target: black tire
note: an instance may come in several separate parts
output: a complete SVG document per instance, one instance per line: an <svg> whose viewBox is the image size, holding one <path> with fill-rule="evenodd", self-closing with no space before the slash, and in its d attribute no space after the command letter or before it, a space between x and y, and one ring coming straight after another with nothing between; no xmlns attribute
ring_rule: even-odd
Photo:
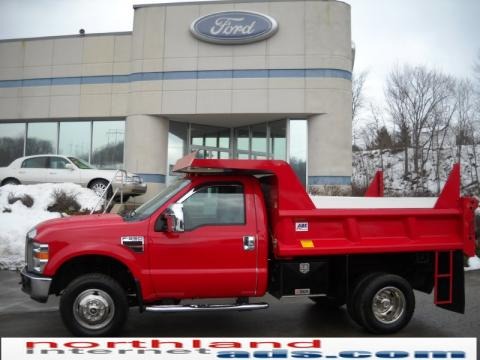
<svg viewBox="0 0 480 360"><path fill-rule="evenodd" d="M406 326L412 318L415 307L415 297L411 286L408 281L398 275L390 274L379 274L376 276L370 277L368 281L362 286L358 293L356 303L354 307L357 316L362 326L368 331L375 334L389 334L397 332Z"/></svg>
<svg viewBox="0 0 480 360"><path fill-rule="evenodd" d="M363 326L359 315L359 309L355 309L358 304L358 294L362 292L365 287L371 280L372 278L385 274L380 272L374 272L372 273L367 273L361 276L356 280L354 285L351 290L347 299L347 309L348 313L352 320L354 320L358 325Z"/></svg>
<svg viewBox="0 0 480 360"><path fill-rule="evenodd" d="M95 192L98 196L102 196L102 192L101 190L106 188L109 184L107 180L101 179L96 179L91 182L88 187ZM107 198L111 197L113 193L112 188L110 185L106 193Z"/></svg>
<svg viewBox="0 0 480 360"><path fill-rule="evenodd" d="M324 296L320 296L322 297L310 297L309 299L314 302L316 306L329 308L332 309L337 309L346 304L345 303L345 302L337 298Z"/></svg>
<svg viewBox="0 0 480 360"><path fill-rule="evenodd" d="M9 178L5 179L2 183L2 186L7 185L19 185L20 183L20 181L14 178Z"/></svg>
<svg viewBox="0 0 480 360"><path fill-rule="evenodd" d="M117 334L122 328L127 318L129 309L126 292L117 281L106 275L98 273L92 273L80 276L74 280L68 285L60 299L60 314L65 325L75 336L87 336L91 337L100 336L109 336ZM104 317L96 321L95 316ZM103 305L108 304L107 310ZM89 315L93 318L86 319ZM80 311L83 303L83 311Z"/></svg>

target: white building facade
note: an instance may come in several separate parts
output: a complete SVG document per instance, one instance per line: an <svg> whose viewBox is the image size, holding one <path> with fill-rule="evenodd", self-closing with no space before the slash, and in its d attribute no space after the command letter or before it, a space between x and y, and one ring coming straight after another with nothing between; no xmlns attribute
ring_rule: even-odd
<svg viewBox="0 0 480 360"><path fill-rule="evenodd" d="M194 150L203 158L282 159L291 162L304 185L311 187L327 185L349 186L351 175L351 79L352 61L350 5L334 0L302 0L243 1L135 5L133 32L94 34L0 41L0 166L4 166L17 157L37 153L58 153L78 156L99 167L109 168L123 166L128 170L141 174L149 186L147 198L171 180L170 168L178 158Z"/></svg>

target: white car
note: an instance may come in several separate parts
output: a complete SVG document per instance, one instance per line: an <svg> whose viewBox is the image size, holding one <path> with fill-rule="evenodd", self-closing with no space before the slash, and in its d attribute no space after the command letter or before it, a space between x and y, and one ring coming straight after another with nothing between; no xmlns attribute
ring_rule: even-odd
<svg viewBox="0 0 480 360"><path fill-rule="evenodd" d="M71 182L91 189L99 195L103 194L109 183L113 178L112 185L107 191L107 195L111 195L117 188L123 188L124 199L130 196L145 194L147 186L140 176L121 170L102 170L93 168L91 165L77 158L69 156L53 155L35 155L15 159L9 166L0 168L0 185L15 184L58 183Z"/></svg>

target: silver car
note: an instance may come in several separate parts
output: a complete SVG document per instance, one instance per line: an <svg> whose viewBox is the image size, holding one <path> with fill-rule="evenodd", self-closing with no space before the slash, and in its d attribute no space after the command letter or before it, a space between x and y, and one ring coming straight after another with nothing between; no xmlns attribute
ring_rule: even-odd
<svg viewBox="0 0 480 360"><path fill-rule="evenodd" d="M135 174L129 173L124 170L104 170L96 169L86 162L75 157L56 155L35 155L20 158L13 161L9 166L0 168L0 185L15 184L58 183L70 182L78 184L91 189L99 195L103 195L110 181L112 181L112 186L107 190L107 195L111 195L114 191L122 189L123 191L124 199L130 196L142 195L146 192L147 186L143 181L141 177Z"/></svg>

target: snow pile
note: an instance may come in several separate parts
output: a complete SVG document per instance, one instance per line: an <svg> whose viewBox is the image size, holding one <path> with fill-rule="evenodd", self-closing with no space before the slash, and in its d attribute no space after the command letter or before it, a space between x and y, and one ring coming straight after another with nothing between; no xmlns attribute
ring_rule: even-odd
<svg viewBox="0 0 480 360"><path fill-rule="evenodd" d="M62 213L50 212L46 209L54 203L54 193L60 191L70 195L74 195L77 201L81 207L81 211L88 211L97 206L96 210L100 210L102 203L93 191L72 183L61 183L57 184L17 185L7 185L0 188L0 269L16 269L22 267L24 262L24 250L26 233L39 223L50 219L62 217ZM19 200L9 205L9 197L21 197L24 195L32 196L33 204L30 208L26 206Z"/></svg>
<svg viewBox="0 0 480 360"><path fill-rule="evenodd" d="M475 256L468 259L468 267L464 267L465 271L478 270L480 270L480 258L477 256Z"/></svg>

